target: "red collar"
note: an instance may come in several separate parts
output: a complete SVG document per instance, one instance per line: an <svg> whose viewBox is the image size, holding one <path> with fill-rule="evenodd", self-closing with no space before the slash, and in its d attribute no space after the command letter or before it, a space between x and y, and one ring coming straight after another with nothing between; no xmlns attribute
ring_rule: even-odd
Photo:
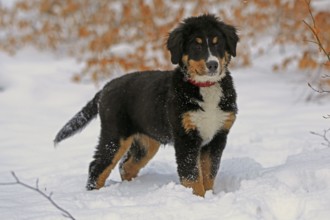
<svg viewBox="0 0 330 220"><path fill-rule="evenodd" d="M197 86L198 87L208 87L212 86L216 84L216 82L208 82L210 81L204 82L197 82L191 79L186 80L193 85Z"/></svg>

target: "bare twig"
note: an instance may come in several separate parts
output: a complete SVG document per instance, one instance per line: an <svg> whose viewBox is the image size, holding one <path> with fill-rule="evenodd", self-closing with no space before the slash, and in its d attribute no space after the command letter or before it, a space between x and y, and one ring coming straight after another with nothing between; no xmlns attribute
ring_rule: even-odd
<svg viewBox="0 0 330 220"><path fill-rule="evenodd" d="M330 78L330 75L326 74L322 75L322 78Z"/></svg>
<svg viewBox="0 0 330 220"><path fill-rule="evenodd" d="M63 216L70 219L75 220L75 218L66 210L61 207L51 198L53 194L52 192L48 195L39 189L39 179L36 180L36 186L34 187L20 181L18 177L16 176L15 172L12 171L11 173L13 177L15 180L15 182L1 183L0 184L1 185L5 186L10 185L15 185L17 184L29 189L30 189L38 193L48 200L54 207L61 211Z"/></svg>
<svg viewBox="0 0 330 220"><path fill-rule="evenodd" d="M324 145L328 147L330 147L330 139L328 137L329 134L327 133L330 132L330 129L325 129L324 131L323 129L323 134L322 134L315 132L311 131L310 133L317 136L322 137L324 139L325 143L321 143Z"/></svg>
<svg viewBox="0 0 330 220"><path fill-rule="evenodd" d="M330 114L326 115L328 116L323 116L324 119L330 119Z"/></svg>
<svg viewBox="0 0 330 220"><path fill-rule="evenodd" d="M317 44L318 46L318 42L311 40L305 40L310 43Z"/></svg>
<svg viewBox="0 0 330 220"><path fill-rule="evenodd" d="M314 92L323 93L330 93L330 90L324 90L322 87L319 89L314 88L309 82L308 85L312 90L316 91Z"/></svg>
<svg viewBox="0 0 330 220"><path fill-rule="evenodd" d="M303 21L305 25L309 28L313 35L316 41L308 41L310 42L318 45L319 49L324 53L330 63L330 52L327 52L323 44L320 39L319 34L318 28L317 28L314 16L313 15L311 7L311 0L305 0L310 17L312 20L312 25L311 25L304 20ZM330 90L325 90L320 86L319 90L314 87L309 83L308 82L308 86L314 91L321 94L324 93L330 93ZM329 76L330 75L325 75L321 77L324 78L328 78Z"/></svg>
<svg viewBox="0 0 330 220"><path fill-rule="evenodd" d="M313 27L304 20L303 21L305 24L311 31L313 35L316 40L316 42L320 49L326 56L329 61L330 61L330 52L327 52L323 45L323 44L320 39L318 35L317 29L314 17L312 13L311 6L310 7L311 0L305 0L305 2L307 6L309 13L313 23Z"/></svg>

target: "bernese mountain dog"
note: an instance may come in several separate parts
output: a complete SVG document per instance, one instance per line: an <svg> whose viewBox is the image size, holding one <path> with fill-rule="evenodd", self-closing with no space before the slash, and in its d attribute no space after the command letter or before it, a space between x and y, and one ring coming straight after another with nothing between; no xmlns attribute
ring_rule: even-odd
<svg viewBox="0 0 330 220"><path fill-rule="evenodd" d="M239 40L235 27L224 23L211 13L198 16L186 18L169 34L166 45L171 55L171 62L177 66L174 70L164 71L147 71L130 73L109 82L96 94L94 98L63 127L56 136L54 143L56 144L80 131L94 118L99 114L101 125L100 137L93 160L90 164L87 185L88 190L98 189L104 186L106 180L118 162L122 180L130 181L136 177L141 169L148 163L157 152L161 144L174 144L179 179L182 185L191 188L194 194L204 196L206 191L213 189L215 179L219 169L221 156L226 144L227 136L235 120L237 112L236 94L228 66L232 56L236 57L236 46Z"/></svg>

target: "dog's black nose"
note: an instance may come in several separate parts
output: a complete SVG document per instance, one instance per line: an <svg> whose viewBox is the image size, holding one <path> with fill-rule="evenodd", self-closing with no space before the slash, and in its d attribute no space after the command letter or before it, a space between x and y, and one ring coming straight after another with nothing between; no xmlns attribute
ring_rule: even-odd
<svg viewBox="0 0 330 220"><path fill-rule="evenodd" d="M206 63L206 65L209 70L209 71L213 72L217 70L218 66L218 62L216 61L210 61Z"/></svg>

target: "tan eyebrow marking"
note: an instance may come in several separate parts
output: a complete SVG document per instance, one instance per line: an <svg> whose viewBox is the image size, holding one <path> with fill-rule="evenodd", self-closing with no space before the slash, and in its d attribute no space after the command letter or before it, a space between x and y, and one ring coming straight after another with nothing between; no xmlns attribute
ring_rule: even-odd
<svg viewBox="0 0 330 220"><path fill-rule="evenodd" d="M218 43L218 37L214 37L212 41L213 45L214 44Z"/></svg>
<svg viewBox="0 0 330 220"><path fill-rule="evenodd" d="M195 39L198 44L202 44L203 40L201 38L197 38Z"/></svg>

